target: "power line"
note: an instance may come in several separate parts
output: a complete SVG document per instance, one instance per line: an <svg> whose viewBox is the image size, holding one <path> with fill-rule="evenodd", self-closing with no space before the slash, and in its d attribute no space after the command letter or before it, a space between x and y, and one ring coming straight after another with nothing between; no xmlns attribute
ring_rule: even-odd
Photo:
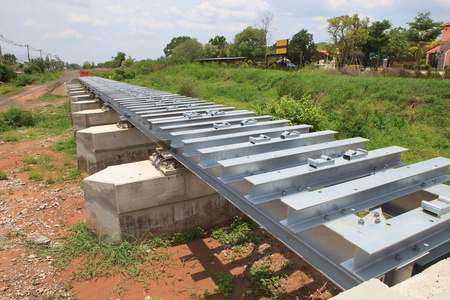
<svg viewBox="0 0 450 300"><path fill-rule="evenodd" d="M40 57L40 59L43 59L43 57L48 57L52 53L48 53L41 49L37 49L28 44L20 44L6 38L2 35L0 33L0 41L2 41L8 44L13 46L26 48L27 53L26 55L28 59L28 63L34 57ZM30 52L30 50L35 52L39 52L39 56L33 56ZM53 55L54 57L58 57L58 61L59 59L58 55ZM17 55L11 51L8 51L11 53L15 55ZM3 48L3 52L5 52L5 48Z"/></svg>

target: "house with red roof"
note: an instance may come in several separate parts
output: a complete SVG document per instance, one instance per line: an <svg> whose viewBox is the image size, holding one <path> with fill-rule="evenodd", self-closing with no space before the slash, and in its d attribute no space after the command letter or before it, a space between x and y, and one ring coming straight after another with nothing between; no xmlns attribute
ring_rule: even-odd
<svg viewBox="0 0 450 300"><path fill-rule="evenodd" d="M450 22L440 25L444 27L442 36L441 41L441 43L431 48L426 51L426 64L428 64L430 60L430 55L434 55L434 59L438 58L437 67L437 68L442 69L446 66L450 64Z"/></svg>

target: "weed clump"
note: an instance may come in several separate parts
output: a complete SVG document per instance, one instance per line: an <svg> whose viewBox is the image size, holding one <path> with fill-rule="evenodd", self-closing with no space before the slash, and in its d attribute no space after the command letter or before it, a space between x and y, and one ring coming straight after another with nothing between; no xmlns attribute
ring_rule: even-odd
<svg viewBox="0 0 450 300"><path fill-rule="evenodd" d="M259 225L252 220L248 217L234 216L230 218L231 223L232 222L228 228L223 228L217 229L212 231L212 237L216 239L223 244L231 243L236 244L247 241L252 242L256 244L259 240L259 236L255 233L253 231L259 228Z"/></svg>
<svg viewBox="0 0 450 300"><path fill-rule="evenodd" d="M252 286L255 288L256 292L263 291L266 296L272 299L277 299L285 296L285 288L282 288L282 279L287 275L282 275L277 272L273 271L270 267L270 261L265 261L260 265L251 269L249 273L249 278Z"/></svg>
<svg viewBox="0 0 450 300"><path fill-rule="evenodd" d="M223 271L221 270L215 274L217 278L217 284L214 288L214 291L219 294L225 297L228 297L234 290L233 280L233 276L231 274L227 274Z"/></svg>
<svg viewBox="0 0 450 300"><path fill-rule="evenodd" d="M8 178L6 172L5 172L1 170L0 171L0 180L7 180Z"/></svg>

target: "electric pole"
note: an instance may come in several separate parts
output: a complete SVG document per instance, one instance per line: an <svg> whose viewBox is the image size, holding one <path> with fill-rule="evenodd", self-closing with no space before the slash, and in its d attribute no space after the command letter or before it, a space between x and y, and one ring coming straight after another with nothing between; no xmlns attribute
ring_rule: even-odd
<svg viewBox="0 0 450 300"><path fill-rule="evenodd" d="M28 56L28 62L30 65L30 56L29 47L31 46L27 45L26 44Z"/></svg>
<svg viewBox="0 0 450 300"><path fill-rule="evenodd" d="M43 60L42 53L42 49L38 50L40 51L40 56L41 60Z"/></svg>
<svg viewBox="0 0 450 300"><path fill-rule="evenodd" d="M2 52L1 47L1 43L0 45L0 64L3 64Z"/></svg>

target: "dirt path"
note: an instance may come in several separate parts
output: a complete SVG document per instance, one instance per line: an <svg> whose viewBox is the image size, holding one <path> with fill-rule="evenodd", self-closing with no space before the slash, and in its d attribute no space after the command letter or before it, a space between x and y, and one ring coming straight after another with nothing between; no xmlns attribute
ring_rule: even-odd
<svg viewBox="0 0 450 300"><path fill-rule="evenodd" d="M63 89L65 93L64 83L69 81L73 78L78 77L78 73L70 71L64 71L62 77L56 80L44 83L33 85L26 86L25 90L17 94L8 95L0 97L0 110L4 110L14 105L22 108L27 100L33 100L38 98L47 93L51 93L57 89ZM30 109L29 103L25 106ZM61 95L61 90L57 92Z"/></svg>

